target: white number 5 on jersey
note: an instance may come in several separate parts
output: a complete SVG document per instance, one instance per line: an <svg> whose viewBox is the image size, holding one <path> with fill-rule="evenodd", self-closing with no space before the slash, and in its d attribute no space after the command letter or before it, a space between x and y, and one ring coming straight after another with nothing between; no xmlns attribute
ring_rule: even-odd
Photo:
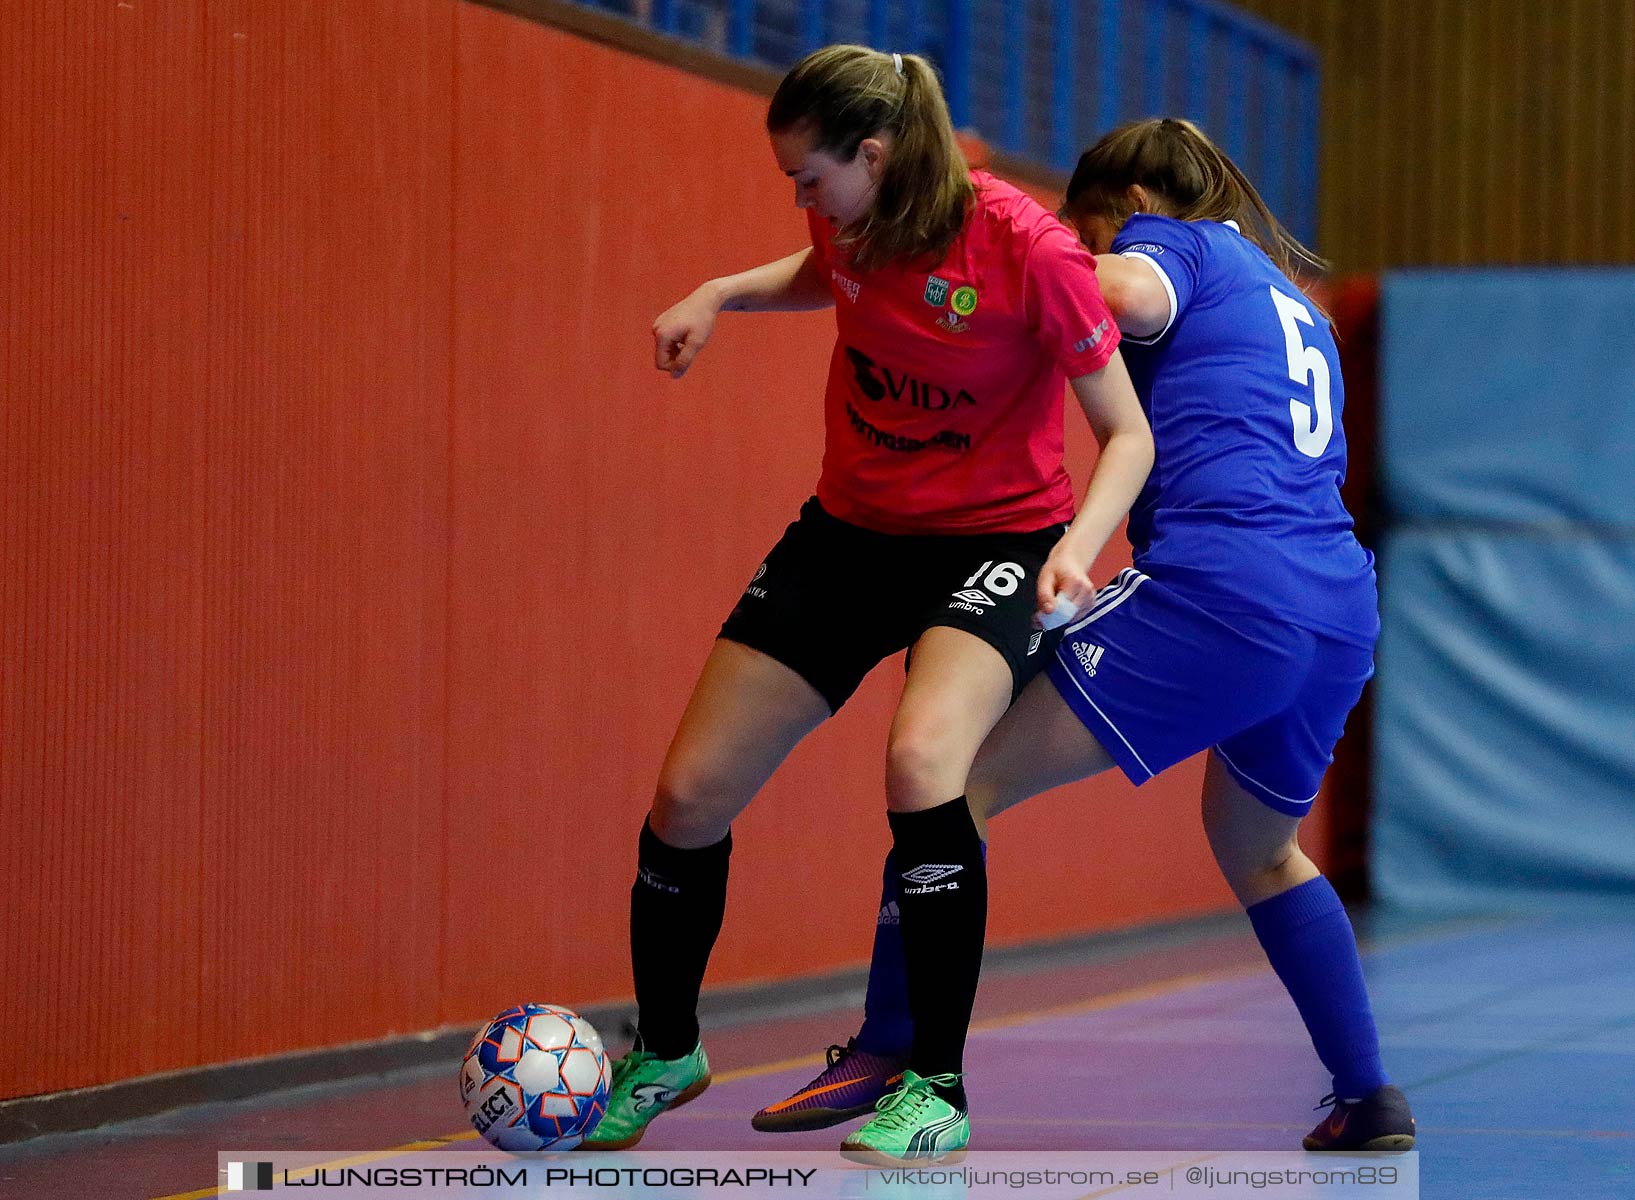
<svg viewBox="0 0 1635 1200"><path fill-rule="evenodd" d="M1320 457L1330 442L1333 431L1330 368L1320 349L1304 345L1297 322L1310 326L1315 325L1310 312L1303 304L1273 287L1268 287L1279 316L1285 337L1290 378L1299 385L1311 385L1316 413L1313 423L1313 406L1292 397L1289 404L1295 447L1311 459Z"/></svg>

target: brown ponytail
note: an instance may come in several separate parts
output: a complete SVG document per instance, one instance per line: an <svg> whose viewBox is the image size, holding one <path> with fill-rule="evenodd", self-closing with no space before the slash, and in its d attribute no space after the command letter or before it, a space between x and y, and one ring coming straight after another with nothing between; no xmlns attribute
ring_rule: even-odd
<svg viewBox="0 0 1635 1200"><path fill-rule="evenodd" d="M812 146L842 161L851 161L866 138L889 134L891 142L876 195L866 214L843 229L836 240L859 270L872 270L897 260L941 261L962 228L975 193L935 71L926 59L912 54L893 55L854 45L833 45L806 55L782 80L771 101L766 121L769 132L782 133L801 128L811 129Z"/></svg>
<svg viewBox="0 0 1635 1200"><path fill-rule="evenodd" d="M1233 221L1290 279L1327 269L1328 264L1294 237L1275 218L1256 189L1231 159L1191 121L1177 118L1152 118L1122 125L1105 135L1081 156L1069 184L1064 212L1072 216L1104 215L1121 224L1135 209L1128 193L1131 186L1140 185L1166 207L1161 214L1181 220Z"/></svg>

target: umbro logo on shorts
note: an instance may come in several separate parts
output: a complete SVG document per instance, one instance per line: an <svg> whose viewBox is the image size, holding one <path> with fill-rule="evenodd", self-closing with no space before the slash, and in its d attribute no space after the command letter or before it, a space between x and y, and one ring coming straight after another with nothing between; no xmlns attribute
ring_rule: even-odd
<svg viewBox="0 0 1635 1200"><path fill-rule="evenodd" d="M1092 676L1096 675L1098 665L1105 651L1105 647L1092 645L1085 643L1075 643L1073 647L1075 654L1088 675Z"/></svg>
<svg viewBox="0 0 1635 1200"><path fill-rule="evenodd" d="M996 603L990 595L980 589L970 588L957 591L953 593L954 598L976 605L992 605Z"/></svg>

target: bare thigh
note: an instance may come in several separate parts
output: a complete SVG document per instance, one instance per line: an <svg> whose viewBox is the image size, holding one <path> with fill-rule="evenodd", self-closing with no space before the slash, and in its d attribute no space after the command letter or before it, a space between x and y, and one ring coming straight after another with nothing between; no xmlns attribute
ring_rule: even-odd
<svg viewBox="0 0 1635 1200"><path fill-rule="evenodd" d="M1036 676L994 728L978 752L970 770L967 792L980 831L986 836L985 821L1033 795L1098 774L1114 766L1114 761L1067 705L1047 676Z"/></svg>
<svg viewBox="0 0 1635 1200"><path fill-rule="evenodd" d="M1207 763L1202 798L1202 814L1205 831L1220 869L1239 900L1246 908L1316 877L1320 872L1298 846L1297 829L1301 819L1274 811L1242 787L1212 752Z"/></svg>
<svg viewBox="0 0 1635 1200"><path fill-rule="evenodd" d="M731 640L717 640L701 673L663 763L651 818L654 832L666 843L681 848L696 848L720 842L730 826L796 745L830 715L826 701L803 677L770 656Z"/></svg>

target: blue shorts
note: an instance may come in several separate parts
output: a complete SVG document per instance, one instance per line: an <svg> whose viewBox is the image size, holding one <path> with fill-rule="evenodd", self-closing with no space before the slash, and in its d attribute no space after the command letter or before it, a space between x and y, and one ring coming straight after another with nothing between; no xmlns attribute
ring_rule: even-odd
<svg viewBox="0 0 1635 1200"><path fill-rule="evenodd" d="M1047 673L1066 702L1134 784L1138 784L1208 747L1246 790L1278 812L1298 817L1309 811L1350 712L1373 672L1373 649L1303 629L1277 617L1207 611L1164 582L1128 568L1097 594L1090 608L1070 625Z"/></svg>

